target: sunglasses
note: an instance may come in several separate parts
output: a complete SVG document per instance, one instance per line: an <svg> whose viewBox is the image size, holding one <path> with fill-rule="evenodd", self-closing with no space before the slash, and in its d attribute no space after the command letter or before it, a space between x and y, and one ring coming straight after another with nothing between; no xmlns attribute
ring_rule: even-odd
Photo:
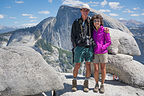
<svg viewBox="0 0 144 96"><path fill-rule="evenodd" d="M99 22L101 21L99 20L93 20L94 23Z"/></svg>
<svg viewBox="0 0 144 96"><path fill-rule="evenodd" d="M82 11L86 12L90 12L89 11L88 9L82 9Z"/></svg>

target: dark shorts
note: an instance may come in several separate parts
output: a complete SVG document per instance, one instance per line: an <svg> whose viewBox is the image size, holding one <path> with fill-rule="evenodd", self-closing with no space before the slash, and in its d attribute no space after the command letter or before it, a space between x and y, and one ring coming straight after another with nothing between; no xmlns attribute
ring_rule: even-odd
<svg viewBox="0 0 144 96"><path fill-rule="evenodd" d="M74 50L74 63L80 63L84 61L84 60L88 62L92 62L93 60L93 49L94 48L90 47L89 48L77 46Z"/></svg>

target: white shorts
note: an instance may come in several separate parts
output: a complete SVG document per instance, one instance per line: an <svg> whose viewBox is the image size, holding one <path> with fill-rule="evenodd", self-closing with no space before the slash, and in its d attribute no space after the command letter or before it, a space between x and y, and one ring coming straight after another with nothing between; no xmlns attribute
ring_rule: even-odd
<svg viewBox="0 0 144 96"><path fill-rule="evenodd" d="M93 63L108 63L108 53L104 53L106 54L94 54L94 58Z"/></svg>

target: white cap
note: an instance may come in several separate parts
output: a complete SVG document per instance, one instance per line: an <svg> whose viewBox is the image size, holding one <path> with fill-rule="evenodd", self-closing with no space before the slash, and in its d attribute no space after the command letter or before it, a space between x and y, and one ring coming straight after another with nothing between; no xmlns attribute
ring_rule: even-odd
<svg viewBox="0 0 144 96"><path fill-rule="evenodd" d="M82 4L81 8L80 6L81 9L85 8L89 10L90 10L90 8L88 4Z"/></svg>

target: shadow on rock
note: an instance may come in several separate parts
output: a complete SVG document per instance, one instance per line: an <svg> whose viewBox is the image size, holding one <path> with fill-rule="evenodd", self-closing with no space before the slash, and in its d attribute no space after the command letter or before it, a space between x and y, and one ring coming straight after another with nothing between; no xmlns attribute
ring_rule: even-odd
<svg viewBox="0 0 144 96"><path fill-rule="evenodd" d="M65 75L66 79L73 79L73 75ZM77 79L83 79L84 81L85 77L81 77L77 76Z"/></svg>
<svg viewBox="0 0 144 96"><path fill-rule="evenodd" d="M71 90L72 86L72 85L65 83L64 84L64 88L65 89L56 91L56 94L59 96L67 92L74 92ZM77 85L77 90L83 90L83 86L81 85Z"/></svg>
<svg viewBox="0 0 144 96"><path fill-rule="evenodd" d="M118 86L126 86L126 84L119 82L121 81L111 80L105 80L105 83L108 84Z"/></svg>

